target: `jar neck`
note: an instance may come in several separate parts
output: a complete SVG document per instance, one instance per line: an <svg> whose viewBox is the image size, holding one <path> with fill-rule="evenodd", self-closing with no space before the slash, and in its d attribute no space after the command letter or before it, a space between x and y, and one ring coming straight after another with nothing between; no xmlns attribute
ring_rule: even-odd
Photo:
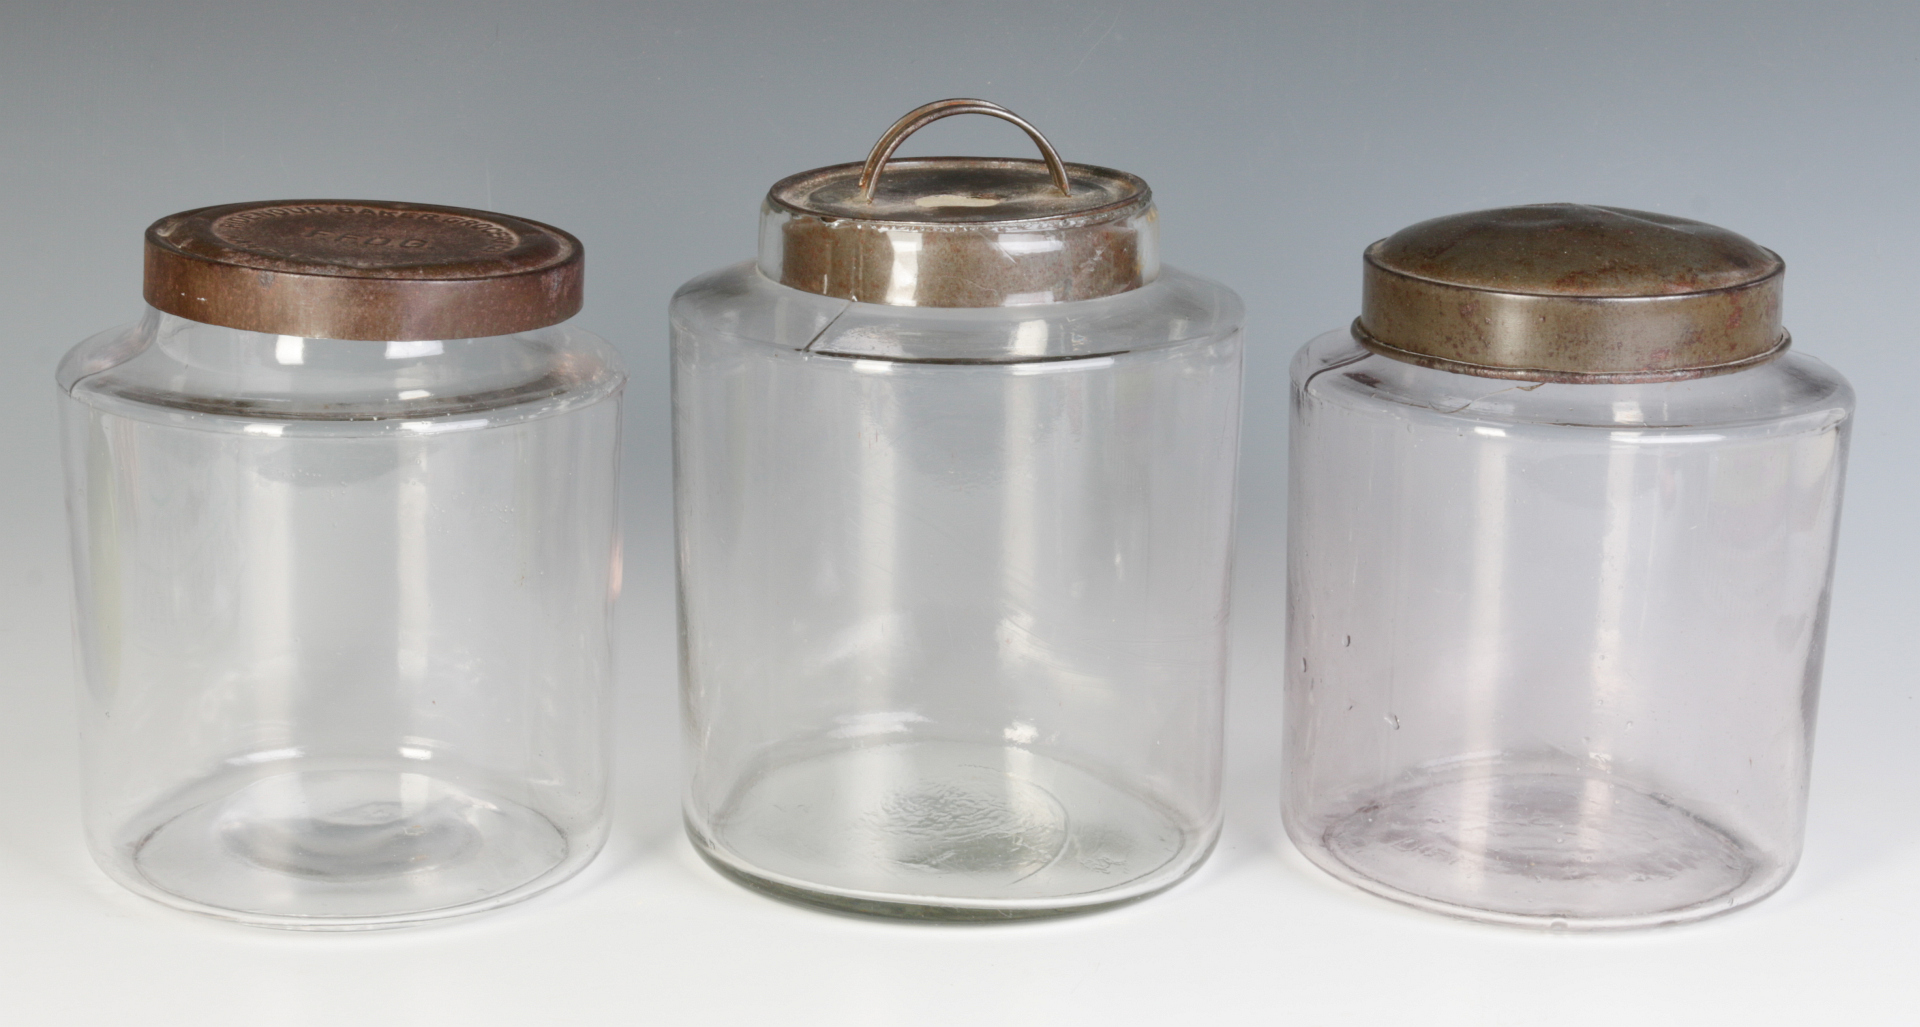
<svg viewBox="0 0 1920 1027"><path fill-rule="evenodd" d="M453 368L489 349L526 346L523 336L500 336L472 339L383 341L377 340L348 340L260 333L202 323L150 308L141 327L160 351L183 367L206 373L243 376L255 382L282 376L290 382L298 378L338 375L413 376L436 377L435 368Z"/></svg>
<svg viewBox="0 0 1920 1027"><path fill-rule="evenodd" d="M250 418L337 421L421 418L547 402L561 396L590 397L616 389L622 379L613 353L598 338L559 325L519 334L467 339L387 341L345 340L266 334L201 323L151 309L140 324L83 342L63 363L59 379L72 395L107 396L114 402Z"/></svg>

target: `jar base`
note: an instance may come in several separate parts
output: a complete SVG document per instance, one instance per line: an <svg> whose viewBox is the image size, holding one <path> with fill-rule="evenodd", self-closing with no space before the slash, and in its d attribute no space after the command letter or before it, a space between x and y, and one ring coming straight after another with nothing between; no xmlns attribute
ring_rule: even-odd
<svg viewBox="0 0 1920 1027"><path fill-rule="evenodd" d="M575 854L566 834L535 809L412 769L362 768L292 770L243 780L217 779L194 788L194 795L216 797L136 822L105 868L133 890L175 907L250 924L309 930L359 930L403 925L493 909L525 898L570 877L591 859L593 848Z"/></svg>
<svg viewBox="0 0 1920 1027"><path fill-rule="evenodd" d="M735 880L776 897L841 911L896 918L951 921L992 921L1072 914L1133 901L1172 886L1203 862L1217 832L1186 825L1165 807L1080 767L1014 746L924 740L842 750L775 764L743 783L708 830L689 818L689 835L704 858Z"/></svg>
<svg viewBox="0 0 1920 1027"><path fill-rule="evenodd" d="M1310 859L1336 877L1376 894L1430 911L1489 922L1556 930L1610 930L1665 925L1711 917L1759 900L1782 885L1792 869L1668 799L1598 773L1550 768L1518 758L1443 765L1353 802L1344 811L1313 826L1288 823L1289 834Z"/></svg>

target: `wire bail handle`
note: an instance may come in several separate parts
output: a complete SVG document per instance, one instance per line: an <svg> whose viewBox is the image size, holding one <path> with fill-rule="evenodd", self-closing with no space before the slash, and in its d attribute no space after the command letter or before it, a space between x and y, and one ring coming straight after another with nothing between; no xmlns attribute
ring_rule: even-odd
<svg viewBox="0 0 1920 1027"><path fill-rule="evenodd" d="M965 98L953 98L926 104L906 114L893 124L874 145L864 164L859 181L860 194L863 201L872 203L882 168L908 136L938 120L959 114L985 114L1010 122L1023 130L1040 150L1055 186L1066 196L1072 196L1065 164L1056 151L1037 128L1008 109L984 100Z"/></svg>

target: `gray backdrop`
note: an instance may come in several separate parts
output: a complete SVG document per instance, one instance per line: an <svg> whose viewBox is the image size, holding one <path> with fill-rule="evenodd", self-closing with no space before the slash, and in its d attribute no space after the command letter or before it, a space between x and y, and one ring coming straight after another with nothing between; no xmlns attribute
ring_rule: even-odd
<svg viewBox="0 0 1920 1027"><path fill-rule="evenodd" d="M1909 310L1920 274L1920 6L1913 3L1287 3L931 0L652 4L587 0L0 2L0 294L9 325L0 363L0 653L0 1018L22 1022L289 1023L858 1022L976 1022L1007 1016L1127 1023L1211 1012L1226 1020L1517 1022L1687 1017L1872 1022L1915 1013L1909 984L1920 945L1920 721L1915 658L1915 355ZM680 281L752 253L759 196L784 174L859 157L894 116L946 95L995 99L1039 124L1068 159L1133 170L1156 188L1168 262L1233 285L1247 298L1251 340L1236 613L1228 835L1211 865L1168 896L1099 918L990 931L931 931L812 915L737 892L697 865L678 836L664 303ZM139 315L140 231L161 214L236 199L396 198L497 209L568 227L588 245L587 327L614 341L630 361L626 579L621 657L622 795L615 842L587 875L535 903L466 924L371 938L285 936L203 923L123 895L88 865L78 840L66 572L51 377L58 356L82 336ZM1559 199L1696 216L1744 232L1787 258L1787 319L1799 345L1852 376L1861 398L1836 589L1806 863L1785 891L1750 911L1707 925L1625 938L1558 939L1459 924L1405 911L1324 880L1288 849L1277 824L1277 702L1283 605L1285 362L1299 344L1355 315L1361 247L1408 222L1479 207ZM1027 154L1017 130L983 118L931 127L902 153Z"/></svg>

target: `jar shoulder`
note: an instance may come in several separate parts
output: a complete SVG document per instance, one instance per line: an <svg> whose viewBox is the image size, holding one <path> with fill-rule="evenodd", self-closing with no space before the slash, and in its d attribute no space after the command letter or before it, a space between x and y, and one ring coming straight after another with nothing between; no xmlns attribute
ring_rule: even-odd
<svg viewBox="0 0 1920 1027"><path fill-rule="evenodd" d="M1317 336L1298 351L1291 365L1295 397L1354 410L1377 410L1382 416L1453 419L1464 422L1643 430L1791 426L1812 429L1841 425L1851 418L1855 401L1851 385L1838 372L1812 356L1793 349L1772 361L1742 371L1683 381L1611 384L1540 383L1478 377L1427 368L1373 353L1358 344L1346 330Z"/></svg>
<svg viewBox="0 0 1920 1027"><path fill-rule="evenodd" d="M1107 355L1219 339L1239 332L1245 315L1241 299L1227 287L1168 267L1143 288L1093 301L985 308L904 307L849 301L805 292L766 279L754 261L745 261L691 280L675 294L669 312L677 345L725 340L846 357L928 362L1015 363Z"/></svg>
<svg viewBox="0 0 1920 1027"><path fill-rule="evenodd" d="M168 416L327 422L409 421L506 410L530 417L617 394L626 377L616 350L594 334L563 325L513 335L474 339L379 341L320 339L270 335L199 323L151 310L140 322L94 335L67 353L55 375L58 388L80 401L136 415L146 408Z"/></svg>

